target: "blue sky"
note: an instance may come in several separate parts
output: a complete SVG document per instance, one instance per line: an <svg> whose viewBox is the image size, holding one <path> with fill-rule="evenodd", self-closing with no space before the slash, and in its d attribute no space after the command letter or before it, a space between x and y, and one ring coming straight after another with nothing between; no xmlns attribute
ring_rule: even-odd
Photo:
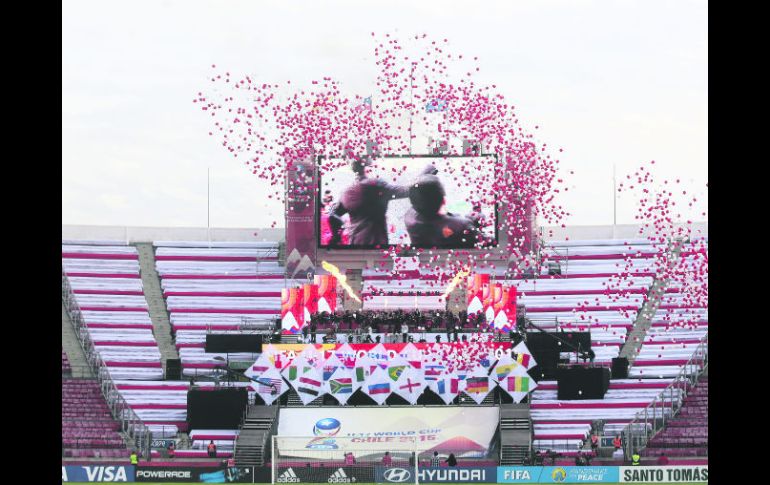
<svg viewBox="0 0 770 485"><path fill-rule="evenodd" d="M263 184L207 134L211 123L191 101L197 92L208 87L207 75L213 64L237 74L249 74L259 81L299 83L330 74L352 93L370 93L373 75L371 31L409 36L420 32L450 40L451 50L479 57L481 68L477 81L494 85L516 106L520 120L550 147L565 149L559 156L571 189L559 199L573 214L567 224L612 224L612 164L621 175L654 158L661 176L682 179L684 185L702 190L707 181L707 2L690 0L662 1L387 1L109 1L69 0L63 3L62 88L62 224L207 226L207 170L211 175L210 217L212 227L266 227L274 220L282 221L282 206L262 200ZM618 202L618 223L633 223L633 201L623 197Z"/></svg>

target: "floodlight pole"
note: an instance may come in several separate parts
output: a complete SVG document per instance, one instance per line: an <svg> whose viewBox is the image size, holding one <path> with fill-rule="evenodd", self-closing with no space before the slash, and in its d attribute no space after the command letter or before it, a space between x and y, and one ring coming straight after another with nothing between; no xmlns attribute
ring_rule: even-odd
<svg viewBox="0 0 770 485"><path fill-rule="evenodd" d="M613 239L617 237L616 232L616 205L617 200L616 177L616 166L613 162Z"/></svg>

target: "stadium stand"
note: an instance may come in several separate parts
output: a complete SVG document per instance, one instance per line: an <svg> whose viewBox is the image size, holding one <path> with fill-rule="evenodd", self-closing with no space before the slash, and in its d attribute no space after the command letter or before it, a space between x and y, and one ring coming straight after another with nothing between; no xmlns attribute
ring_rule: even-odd
<svg viewBox="0 0 770 485"><path fill-rule="evenodd" d="M162 379L163 374L158 347L152 332L152 325L147 309L147 303L143 295L136 249L130 246L108 245L62 244L62 264L94 345L113 378L126 379Z"/></svg>
<svg viewBox="0 0 770 485"><path fill-rule="evenodd" d="M698 457L708 456L708 377L702 377L696 385L683 400L683 405L678 414L668 422L666 427L649 441L646 449L642 451L642 456L659 456L662 452L668 456L685 457L689 456Z"/></svg>
<svg viewBox="0 0 770 485"><path fill-rule="evenodd" d="M130 454L119 432L120 428L120 423L114 420L104 399L98 383L94 380L68 379L62 378L62 452L64 458L124 458Z"/></svg>

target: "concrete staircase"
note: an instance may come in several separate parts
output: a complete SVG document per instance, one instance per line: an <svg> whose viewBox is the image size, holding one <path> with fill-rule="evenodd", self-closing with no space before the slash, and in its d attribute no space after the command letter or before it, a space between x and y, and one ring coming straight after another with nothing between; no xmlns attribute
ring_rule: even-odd
<svg viewBox="0 0 770 485"><path fill-rule="evenodd" d="M160 279L155 267L154 249L151 243L135 243L139 257L140 273L142 280L143 290L148 306L149 313L153 324L153 333L160 350L165 376L166 363L168 359L178 359L179 355L171 333L172 328L170 322L163 293L160 284Z"/></svg>
<svg viewBox="0 0 770 485"><path fill-rule="evenodd" d="M72 377L83 378L93 378L94 376L89 367L86 356L82 348L74 327L67 312L64 302L62 302L62 346L72 367Z"/></svg>
<svg viewBox="0 0 770 485"><path fill-rule="evenodd" d="M501 449L500 466L519 465L525 465L525 459L529 454L531 448L532 432L532 426L530 408L528 404L505 404L500 406L500 429Z"/></svg>
<svg viewBox="0 0 770 485"><path fill-rule="evenodd" d="M627 358L630 366L633 364L642 346L647 333L652 324L652 320L660 304L662 298L668 285L668 280L663 280L655 278L651 287L646 301L638 314L633 327L619 353L619 357L623 357ZM671 257L672 266L681 253L678 245L676 248L670 251Z"/></svg>
<svg viewBox="0 0 770 485"><path fill-rule="evenodd" d="M248 410L236 441L234 457L237 466L262 466L270 458L271 442L271 437L277 425L278 406L263 406L251 405Z"/></svg>

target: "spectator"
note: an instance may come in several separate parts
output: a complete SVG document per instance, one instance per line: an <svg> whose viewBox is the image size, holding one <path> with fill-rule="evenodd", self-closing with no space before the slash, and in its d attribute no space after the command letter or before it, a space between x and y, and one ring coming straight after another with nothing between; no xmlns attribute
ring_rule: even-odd
<svg viewBox="0 0 770 485"><path fill-rule="evenodd" d="M455 455L452 453L450 453L446 461L446 462L448 466L453 467L457 466L457 461Z"/></svg>
<svg viewBox="0 0 770 485"><path fill-rule="evenodd" d="M227 463L227 467L235 467L235 461L233 457L231 457L227 460L226 465Z"/></svg>
<svg viewBox="0 0 770 485"><path fill-rule="evenodd" d="M171 441L167 447L168 457L169 459L173 459L175 456L175 445L173 441Z"/></svg>
<svg viewBox="0 0 770 485"><path fill-rule="evenodd" d="M210 440L210 442L207 447L208 455L211 458L216 458L216 445L215 445L213 440Z"/></svg>
<svg viewBox="0 0 770 485"><path fill-rule="evenodd" d="M392 462L392 458L389 453L390 452L386 451L385 454L382 459L382 465L385 466L391 466Z"/></svg>
<svg viewBox="0 0 770 485"><path fill-rule="evenodd" d="M656 462L657 466L665 466L669 464L669 460L665 455L662 451Z"/></svg>
<svg viewBox="0 0 770 485"><path fill-rule="evenodd" d="M437 451L434 451L433 457L431 458L430 462L430 466L433 467L439 467L440 465L440 459Z"/></svg>
<svg viewBox="0 0 770 485"><path fill-rule="evenodd" d="M345 465L349 465L347 466L353 465L355 464L355 460L354 456L352 452L348 452L350 453L346 453L345 458Z"/></svg>
<svg viewBox="0 0 770 485"><path fill-rule="evenodd" d="M575 457L575 465L578 466L584 466L585 464L582 451L578 451L577 455Z"/></svg>
<svg viewBox="0 0 770 485"><path fill-rule="evenodd" d="M435 338L436 343L441 343L441 335L437 335Z"/></svg>
<svg viewBox="0 0 770 485"><path fill-rule="evenodd" d="M615 449L615 451L619 450L622 446L622 443L620 435L618 435L613 439L612 443Z"/></svg>
<svg viewBox="0 0 770 485"><path fill-rule="evenodd" d="M406 343L408 335L409 329L408 325L404 321L401 326L401 331L402 335L403 343Z"/></svg>
<svg viewBox="0 0 770 485"><path fill-rule="evenodd" d="M593 452L596 453L599 446L599 437L598 435L595 431L591 436L591 447Z"/></svg>
<svg viewBox="0 0 770 485"><path fill-rule="evenodd" d="M130 456L130 461L131 465L138 465L138 457L136 451L137 450L132 450Z"/></svg>
<svg viewBox="0 0 770 485"><path fill-rule="evenodd" d="M640 454L639 456L638 452L634 451L634 452L632 455L632 461L631 465L634 466L640 466Z"/></svg>

